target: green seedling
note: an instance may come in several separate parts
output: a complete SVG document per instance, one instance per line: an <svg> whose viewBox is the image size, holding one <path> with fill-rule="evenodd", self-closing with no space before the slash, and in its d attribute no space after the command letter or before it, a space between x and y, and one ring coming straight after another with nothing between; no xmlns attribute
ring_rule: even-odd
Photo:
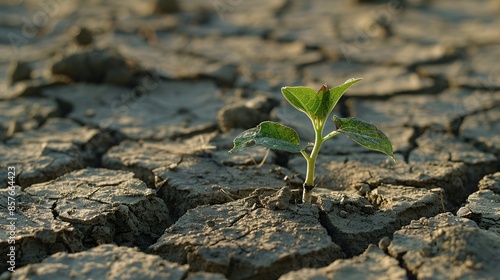
<svg viewBox="0 0 500 280"><path fill-rule="evenodd" d="M264 121L254 128L248 129L237 136L234 140L234 147L228 152L237 152L255 146L260 146L295 153L301 153L307 162L307 170L303 190L302 203L311 205L312 192L314 185L315 163L322 145L326 141L338 135L343 134L365 148L381 152L394 159L391 142L385 134L375 126L371 124L356 118L340 118L334 115L333 120L337 129L323 136L325 125L333 109L346 90L362 79L348 79L344 84L329 89L324 84L316 93L313 89L303 86L283 87L281 91L286 100L294 107L308 116L315 131L315 141L302 146L298 133L293 129L279 123L270 121Z"/></svg>

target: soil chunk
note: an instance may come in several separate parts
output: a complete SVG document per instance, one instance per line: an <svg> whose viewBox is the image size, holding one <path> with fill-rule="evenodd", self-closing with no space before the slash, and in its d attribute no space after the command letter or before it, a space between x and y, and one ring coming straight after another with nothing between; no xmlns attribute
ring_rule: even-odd
<svg viewBox="0 0 500 280"><path fill-rule="evenodd" d="M395 232L393 240L388 250L391 255L401 260L407 268L410 274L417 279L448 278L495 279L498 275L498 265L500 258L498 252L500 248L500 239L496 233L481 229L471 220L454 216L450 213L444 213L428 219L424 218L414 221L409 225Z"/></svg>
<svg viewBox="0 0 500 280"><path fill-rule="evenodd" d="M97 129L95 129L80 125L72 120L61 118L49 118L39 129L16 133L7 141L8 144L37 143L72 143L78 148L79 152L85 161L87 165L96 165L99 155L103 154L111 144L110 135Z"/></svg>
<svg viewBox="0 0 500 280"><path fill-rule="evenodd" d="M290 209L282 210L272 210L265 208L246 208L244 199L220 205L205 206L190 210L171 227L166 230L164 235L154 244L150 248L150 252L157 254L170 261L189 264L192 271L203 271L224 273L229 279L275 279L283 273L304 267L320 267L328 264L344 255L319 222L319 209L314 205L296 206L295 210Z"/></svg>
<svg viewBox="0 0 500 280"><path fill-rule="evenodd" d="M426 189L389 185L382 185L367 194L365 198L351 192L343 192L324 190L319 194L319 199L322 209L325 213L324 222L332 237L343 249L350 256L360 254L371 244L376 244L385 236L391 236L394 231L409 223L413 219L417 219L423 216L430 217L439 213L442 208L442 204L438 195Z"/></svg>
<svg viewBox="0 0 500 280"><path fill-rule="evenodd" d="M180 280L185 279L188 267L166 261L155 255L149 255L132 248L120 247L110 244L105 244L86 251L72 254L66 253L58 253L49 257L42 262L37 264L32 264L17 270L12 276L12 280L34 279L32 278L49 280L58 279L73 279L77 280L96 279L165 279Z"/></svg>
<svg viewBox="0 0 500 280"><path fill-rule="evenodd" d="M485 175L493 173L497 170L497 159L494 154L483 152L465 141L454 137L448 134L437 133L433 132L427 132L416 139L417 148L413 149L409 156L409 163L420 162L463 162L466 166L467 183L468 187L467 192L471 193L477 189L477 184Z"/></svg>
<svg viewBox="0 0 500 280"><path fill-rule="evenodd" d="M235 128L249 129L270 118L269 114L273 108L279 104L279 101L269 96L263 95L258 95L258 96L246 101L241 101L227 105L219 110L217 116L217 120L219 127L223 132L227 132Z"/></svg>
<svg viewBox="0 0 500 280"><path fill-rule="evenodd" d="M81 123L107 131L113 131L119 138L159 140L182 137L188 137L193 135L216 130L216 113L223 105L217 94L217 89L214 83L206 80L193 82L181 81L170 81L150 80L147 86L136 91L123 87L108 85L78 84L67 86L56 87L44 90L44 94L60 99L70 104L73 109L68 116ZM94 113L89 115L89 109Z"/></svg>
<svg viewBox="0 0 500 280"><path fill-rule="evenodd" d="M485 176L479 183L479 189L482 190L490 190L497 194L500 194L500 172L496 172L496 173Z"/></svg>
<svg viewBox="0 0 500 280"><path fill-rule="evenodd" d="M500 192L498 187L500 184L500 173L498 172L494 174L486 176L479 182L479 190L468 197L465 205L457 211L457 216L458 216L474 220L480 228L492 231L500 234Z"/></svg>
<svg viewBox="0 0 500 280"><path fill-rule="evenodd" d="M500 130L500 110L498 106L489 110L465 117L460 128L460 134L465 138L472 141L480 148L486 151L490 151L495 154L497 158L500 158L500 134L498 133ZM500 96L498 94L492 96Z"/></svg>
<svg viewBox="0 0 500 280"><path fill-rule="evenodd" d="M52 209L53 205L28 194L17 187L15 191L16 195L15 198L17 210L12 217L7 210L7 202L11 200L7 189L0 189L0 209L0 218L6 221L9 218L17 218L14 222L15 229L13 233L9 223L3 223L0 227L0 252L2 255L2 260L5 260L8 253L10 253L10 246L14 245L16 249L15 253L16 267L19 267L31 263L39 262L49 255L58 252L76 252L84 249L82 242L83 235L74 226L67 222L55 218ZM2 261L0 267L3 272L7 270L8 262ZM11 242L15 239L15 244Z"/></svg>
<svg viewBox="0 0 500 280"><path fill-rule="evenodd" d="M310 279L308 280L321 279L398 279L403 280L407 279L405 270L400 267L397 260L389 256L373 245L370 245L365 252L359 256L349 259L345 259L337 260L324 268L314 269L307 268L285 274L278 279L281 280Z"/></svg>
<svg viewBox="0 0 500 280"><path fill-rule="evenodd" d="M162 200L156 196L154 190L147 188L145 183L133 177L133 173L129 172L112 170L87 168L67 174L49 182L33 185L25 189L25 192L49 205L53 205L52 209L56 219L69 223L81 232L84 237L83 242L85 246L90 246L113 242L120 245L133 245L145 247L151 244L172 222L170 218L168 209Z"/></svg>
<svg viewBox="0 0 500 280"><path fill-rule="evenodd" d="M456 215L473 220L477 223L480 228L493 231L500 234L500 195L496 194L492 191L488 190L479 190L469 196L467 200L466 205L459 209Z"/></svg>
<svg viewBox="0 0 500 280"><path fill-rule="evenodd" d="M14 145L5 145L0 143L0 175L7 179L7 166L11 166L15 167L17 172L16 177L16 183L24 188L36 183L39 183L54 179L64 174L83 167L83 160L79 151L72 143L38 143ZM5 180L0 180L0 188L6 187L7 185Z"/></svg>
<svg viewBox="0 0 500 280"><path fill-rule="evenodd" d="M75 26L74 29L74 34L73 40L79 45L84 46L92 44L94 40L93 36L92 31L85 27L79 27Z"/></svg>
<svg viewBox="0 0 500 280"><path fill-rule="evenodd" d="M248 107L243 104L231 104L224 107L218 112L217 117L217 121L220 129L224 132L230 131L231 129L238 128L248 129L256 126L269 118L265 114L254 109Z"/></svg>
<svg viewBox="0 0 500 280"><path fill-rule="evenodd" d="M11 137L13 132L31 130L36 128L50 117L57 117L60 113L59 108L55 100L43 98L17 98L19 99L12 100L0 101L0 140ZM16 129L8 133L9 127L15 122Z"/></svg>
<svg viewBox="0 0 500 280"><path fill-rule="evenodd" d="M94 50L79 52L67 55L61 58L51 66L52 75L64 75L69 77L76 82L105 83L109 83L117 85L132 85L134 82L134 77L137 73L139 68L136 62L130 60L125 58L117 51L113 49L104 49L100 50Z"/></svg>

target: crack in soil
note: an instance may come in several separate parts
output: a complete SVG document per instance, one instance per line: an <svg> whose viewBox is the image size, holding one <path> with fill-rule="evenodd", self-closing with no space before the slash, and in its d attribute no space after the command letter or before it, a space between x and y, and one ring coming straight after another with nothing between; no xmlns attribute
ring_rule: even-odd
<svg viewBox="0 0 500 280"><path fill-rule="evenodd" d="M57 219L59 215L59 213L56 209L58 200L57 202L57 200L52 204L51 209L51 210L54 220L58 220Z"/></svg>
<svg viewBox="0 0 500 280"><path fill-rule="evenodd" d="M411 271L406 265L403 259L403 256L407 253L405 253L400 256L401 257L395 258L398 261L398 265L405 270L408 280L417 280L417 275L414 275ZM393 257L389 255L389 256L393 258L395 257Z"/></svg>
<svg viewBox="0 0 500 280"><path fill-rule="evenodd" d="M230 222L228 227L232 227L238 222L250 213L247 212L237 217L232 221Z"/></svg>
<svg viewBox="0 0 500 280"><path fill-rule="evenodd" d="M320 209L319 212L319 217L318 219L322 227L326 229L327 233L335 244L339 245L342 250L346 255L347 258L350 258L354 256L354 255L349 247L349 245L348 241L343 238L342 235L336 228L328 217L328 215L325 211Z"/></svg>

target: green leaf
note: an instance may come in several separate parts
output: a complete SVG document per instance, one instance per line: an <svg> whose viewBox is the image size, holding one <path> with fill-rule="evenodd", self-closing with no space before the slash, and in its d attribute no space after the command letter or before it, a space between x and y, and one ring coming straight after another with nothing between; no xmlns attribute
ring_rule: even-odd
<svg viewBox="0 0 500 280"><path fill-rule="evenodd" d="M290 104L300 111L304 112L306 114L311 118L318 118L325 120L330 114L338 101L349 87L361 80L360 77L356 79L349 79L343 84L327 90L326 85L323 85L319 91L317 92L310 88L301 86L293 87L282 87L282 94Z"/></svg>
<svg viewBox="0 0 500 280"><path fill-rule="evenodd" d="M290 87L282 87L281 91L286 100L293 106L298 110L303 112L310 117L313 117L321 105L321 99L319 95L311 88L302 86Z"/></svg>
<svg viewBox="0 0 500 280"><path fill-rule="evenodd" d="M380 130L375 126L359 119L353 118L339 118L336 116L333 117L338 132L344 134L351 139L362 146L367 148L381 152L389 156L394 160L392 144L386 135Z"/></svg>
<svg viewBox="0 0 500 280"><path fill-rule="evenodd" d="M344 84L329 89L327 96L327 98L324 98L325 105L324 105L326 112L327 110L326 117L328 117L340 99L347 90L353 85L358 82L362 80L362 78L352 78L343 83Z"/></svg>
<svg viewBox="0 0 500 280"><path fill-rule="evenodd" d="M300 140L296 131L291 128L275 122L266 121L261 123L256 127L247 130L238 135L234 140L234 147L228 152L237 152L254 146L258 146L287 151L287 152L298 153L303 149L300 145Z"/></svg>

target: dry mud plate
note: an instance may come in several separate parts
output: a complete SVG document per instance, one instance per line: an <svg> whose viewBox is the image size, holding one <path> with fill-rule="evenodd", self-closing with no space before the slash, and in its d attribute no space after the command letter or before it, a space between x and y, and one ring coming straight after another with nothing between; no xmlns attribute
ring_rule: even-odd
<svg viewBox="0 0 500 280"><path fill-rule="evenodd" d="M0 279L235 279L500 279L500 28L500 6L496 0L388 1L335 0L179 1L7 1L0 1ZM332 111L336 116L362 118L385 132L392 143L396 160L364 148L342 135L324 143L316 163L313 205L302 205L301 197L307 162L299 154L256 148L230 154L234 137L266 120L278 121L297 130L304 145L315 140L310 120L285 101L279 90L284 86L306 85L318 90L325 82L331 87L355 77L364 79L349 89ZM324 134L337 128L329 119Z"/></svg>

